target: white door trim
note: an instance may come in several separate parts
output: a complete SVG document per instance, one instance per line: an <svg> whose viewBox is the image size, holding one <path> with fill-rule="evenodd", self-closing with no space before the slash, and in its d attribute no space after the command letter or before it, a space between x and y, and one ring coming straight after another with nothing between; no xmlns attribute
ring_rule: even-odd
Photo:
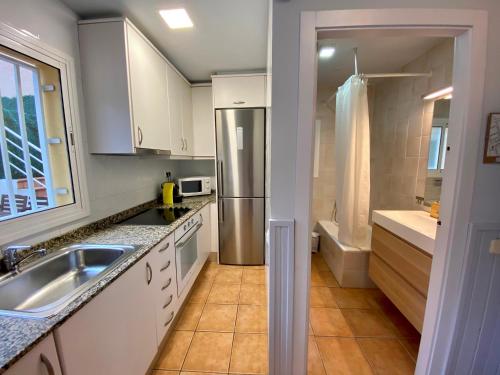
<svg viewBox="0 0 500 375"><path fill-rule="evenodd" d="M442 225L438 230L420 352L417 363L416 374L437 374L445 371L453 337L458 310L457 302L462 291L463 276L462 267L464 263L476 165L479 154L486 49L487 25L487 12L474 10L430 9L378 9L374 10L352 10L305 12L301 13L300 38L300 53L297 149L295 191L295 268L293 314L287 316L293 316L293 355L292 362L293 374L304 374L307 364L307 337L310 254L310 210L312 191L312 179L316 69L316 30L321 29L343 32L379 31L433 35L438 36L456 36L453 79L454 93L449 121L455 125L449 135L451 150L447 156L447 167L443 175L443 194L441 204Z"/></svg>

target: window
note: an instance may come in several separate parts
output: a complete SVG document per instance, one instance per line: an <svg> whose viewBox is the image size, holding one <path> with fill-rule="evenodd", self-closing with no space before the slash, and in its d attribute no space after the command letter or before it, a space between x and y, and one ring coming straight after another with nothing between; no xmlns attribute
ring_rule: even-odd
<svg viewBox="0 0 500 375"><path fill-rule="evenodd" d="M0 146L1 150L0 181L0 221L6 220L39 211L54 208L62 205L74 203L67 144L65 136L66 131L60 89L60 78L58 69L0 46L0 111Z"/></svg>
<svg viewBox="0 0 500 375"><path fill-rule="evenodd" d="M435 171L444 169L446 152L446 148L448 131L448 127L438 126L432 126L430 138L428 160L428 170L433 170Z"/></svg>
<svg viewBox="0 0 500 375"><path fill-rule="evenodd" d="M0 245L27 236L32 236L88 215L85 181L81 178L83 167L83 158L80 150L77 146L78 136L78 115L73 67L71 58L37 41L14 34L9 30L0 27Z"/></svg>

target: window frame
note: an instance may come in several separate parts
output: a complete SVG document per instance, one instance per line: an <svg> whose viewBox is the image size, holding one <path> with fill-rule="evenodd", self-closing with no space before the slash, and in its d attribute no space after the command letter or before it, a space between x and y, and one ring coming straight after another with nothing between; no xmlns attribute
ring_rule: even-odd
<svg viewBox="0 0 500 375"><path fill-rule="evenodd" d="M434 118L432 122L431 128L441 128L440 142L438 152L438 160L436 169L427 169L428 177L441 177L444 170L442 163L444 157L446 158L447 131L449 124L449 118ZM428 154L430 150L430 144L429 149Z"/></svg>
<svg viewBox="0 0 500 375"><path fill-rule="evenodd" d="M0 24L0 44L59 69L60 74L62 102L64 113L66 138L69 142L68 147L70 170L74 193L74 203L24 215L0 222L0 246L15 241L25 238L40 235L63 225L67 225L90 214L81 131L76 75L74 60L71 56L49 46L39 40L5 24Z"/></svg>

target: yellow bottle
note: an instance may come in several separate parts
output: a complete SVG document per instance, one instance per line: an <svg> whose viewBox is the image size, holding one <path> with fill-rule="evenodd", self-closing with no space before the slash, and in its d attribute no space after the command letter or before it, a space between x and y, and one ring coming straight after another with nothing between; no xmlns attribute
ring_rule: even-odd
<svg viewBox="0 0 500 375"><path fill-rule="evenodd" d="M164 182L162 185L162 190L163 204L170 206L173 206L173 192L175 184L172 182Z"/></svg>
<svg viewBox="0 0 500 375"><path fill-rule="evenodd" d="M430 216L434 218L439 219L440 209L440 202L438 201L436 201L432 203L430 212Z"/></svg>

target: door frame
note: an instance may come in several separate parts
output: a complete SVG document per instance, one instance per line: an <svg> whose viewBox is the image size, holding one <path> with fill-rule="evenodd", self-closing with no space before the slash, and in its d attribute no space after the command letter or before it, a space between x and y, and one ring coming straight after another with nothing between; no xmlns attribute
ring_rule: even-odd
<svg viewBox="0 0 500 375"><path fill-rule="evenodd" d="M280 345L279 340L270 340L270 355L285 368L292 368L295 375L307 373L307 345L309 314L310 252L306 250L310 248L312 182L316 88L316 30L328 30L353 34L367 32L389 32L397 30L399 34L444 36L455 37L455 46L453 79L454 93L450 113L450 122L456 124L450 132L448 141L452 149L447 156L447 167L443 175L443 193L441 203L441 225L438 229L420 349L415 374L433 374L445 372L454 335L460 299L463 289L463 268L466 258L467 228L470 221L474 182L481 137L483 92L486 58L487 12L478 10L430 9L367 9L361 10L307 11L301 13L300 26L299 94L297 107L298 127L296 150L294 219L295 225L294 240L289 249L307 249L294 254L295 271L284 285L293 285L293 302L284 306L286 311L281 311L281 319L292 319L287 337L293 337L293 345ZM287 267L282 262L280 267L271 267L275 272ZM272 278L284 280L286 275L275 274ZM271 318L276 323L280 321L279 315Z"/></svg>

